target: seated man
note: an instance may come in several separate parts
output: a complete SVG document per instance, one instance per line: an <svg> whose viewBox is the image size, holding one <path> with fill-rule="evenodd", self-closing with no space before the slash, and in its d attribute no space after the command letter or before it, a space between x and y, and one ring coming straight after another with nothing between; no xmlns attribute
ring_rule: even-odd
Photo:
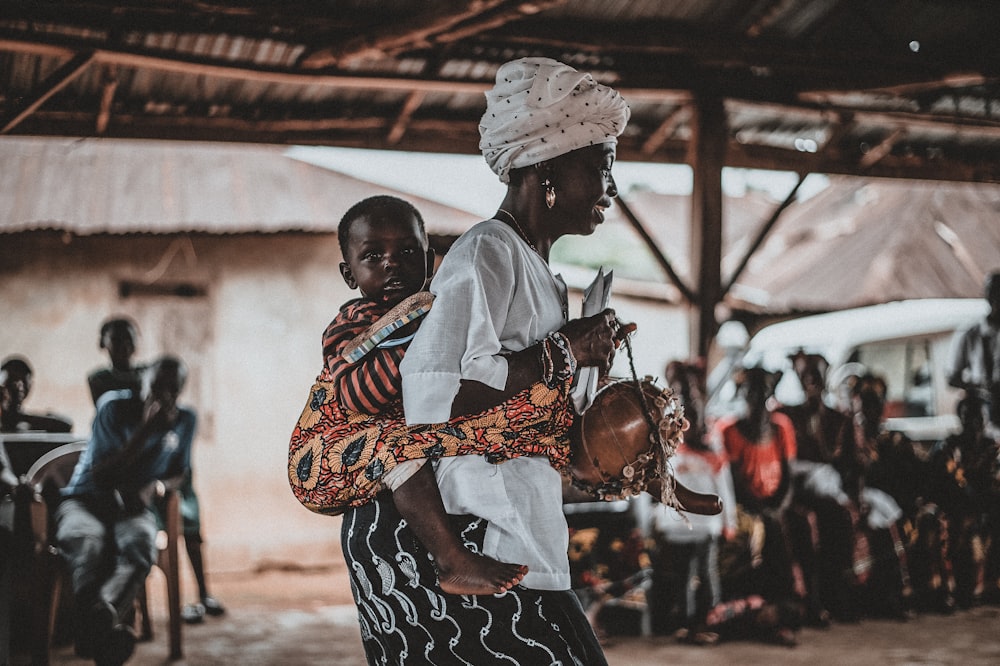
<svg viewBox="0 0 1000 666"><path fill-rule="evenodd" d="M24 412L22 406L31 390L33 371L27 360L19 356L10 356L0 366L0 432L13 433L33 430L58 433L67 433L72 431L72 421L65 417L51 414L43 415Z"/></svg>
<svg viewBox="0 0 1000 666"><path fill-rule="evenodd" d="M194 412L176 404L187 374L185 365L175 357L163 356L144 369L140 394L128 390L112 393L100 401L91 437L66 488L56 514L57 541L71 572L77 622L76 652L82 657L95 659L98 664L122 664L131 656L136 638L125 620L131 612L134 600L156 557L157 522L150 504L169 487L176 488L189 468L196 418Z"/></svg>

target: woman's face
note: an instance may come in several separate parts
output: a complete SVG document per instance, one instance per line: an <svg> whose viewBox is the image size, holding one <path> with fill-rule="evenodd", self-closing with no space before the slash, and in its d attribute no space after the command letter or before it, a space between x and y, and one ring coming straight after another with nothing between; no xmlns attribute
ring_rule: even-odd
<svg viewBox="0 0 1000 666"><path fill-rule="evenodd" d="M589 235L604 221L605 210L611 206L611 199L617 195L618 191L611 172L616 153L615 143L604 143L576 150L550 161L551 171L550 179L556 193L556 202L550 213L556 218L555 230L558 236L566 234Z"/></svg>

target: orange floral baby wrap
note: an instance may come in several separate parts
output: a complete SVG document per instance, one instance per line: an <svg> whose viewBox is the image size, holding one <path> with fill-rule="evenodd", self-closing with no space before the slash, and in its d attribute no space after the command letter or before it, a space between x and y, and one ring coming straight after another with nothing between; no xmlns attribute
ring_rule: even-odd
<svg viewBox="0 0 1000 666"><path fill-rule="evenodd" d="M324 369L311 388L308 400L289 441L288 476L293 493L306 508L319 514L336 515L372 500L380 489L383 475L402 461L460 455L482 455L493 464L521 456L547 456L553 467L562 471L569 462L569 434L575 414L569 397L570 379L552 390L539 382L497 406L470 417L459 417L442 424L406 426L401 404L377 416L347 411L339 406L329 372Z"/></svg>

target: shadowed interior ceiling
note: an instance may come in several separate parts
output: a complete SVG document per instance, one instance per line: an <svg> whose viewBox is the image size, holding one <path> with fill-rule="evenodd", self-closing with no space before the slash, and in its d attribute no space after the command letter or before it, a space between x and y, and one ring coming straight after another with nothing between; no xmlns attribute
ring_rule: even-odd
<svg viewBox="0 0 1000 666"><path fill-rule="evenodd" d="M498 65L514 57L540 55L563 60L622 90L634 113L619 147L619 160L692 164L698 109L716 108L725 115L725 166L842 174L987 182L1000 182L1000 4L991 0L404 0L251 1L149 0L124 2L40 0L5 2L0 18L0 132L13 135L92 136L346 146L417 151L477 153L478 120Z"/></svg>

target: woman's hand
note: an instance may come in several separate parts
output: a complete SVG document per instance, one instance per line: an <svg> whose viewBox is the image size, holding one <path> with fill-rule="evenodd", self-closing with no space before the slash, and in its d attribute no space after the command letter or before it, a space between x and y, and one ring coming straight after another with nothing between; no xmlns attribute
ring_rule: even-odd
<svg viewBox="0 0 1000 666"><path fill-rule="evenodd" d="M483 410L497 405L519 392L541 380L544 370L541 358L542 342L507 355L508 373L504 390L497 390L473 380L462 380L460 388L452 404L451 417L475 414ZM578 367L595 366L599 368L601 375L606 374L613 363L615 350L627 336L637 328L634 324L619 324L613 309L608 309L597 315L573 320L559 330L568 340Z"/></svg>
<svg viewBox="0 0 1000 666"><path fill-rule="evenodd" d="M568 339L574 356L579 367L590 366L597 367L602 375L607 373L614 361L615 352L627 336L636 330L636 324L623 324L617 320L614 309L609 308L596 315L572 320L559 330Z"/></svg>

